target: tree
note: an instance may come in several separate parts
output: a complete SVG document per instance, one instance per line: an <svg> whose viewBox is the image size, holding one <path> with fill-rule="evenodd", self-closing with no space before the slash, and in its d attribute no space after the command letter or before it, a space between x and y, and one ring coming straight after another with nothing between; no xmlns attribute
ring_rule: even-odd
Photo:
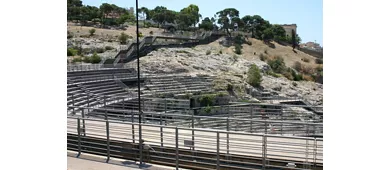
<svg viewBox="0 0 390 170"><path fill-rule="evenodd" d="M103 4L99 6L101 7L99 7L102 13L102 25L104 25L105 21L107 15L114 10L113 6L111 6L111 5L107 3L103 3Z"/></svg>
<svg viewBox="0 0 390 170"><path fill-rule="evenodd" d="M158 6L153 9L151 15L152 13L151 19L152 19L158 23L158 27L160 27L161 24L165 22L165 20L167 8L162 6Z"/></svg>
<svg viewBox="0 0 390 170"><path fill-rule="evenodd" d="M203 29L208 31L213 29L213 24L211 20L207 17L203 19L201 25L200 23L199 28L203 28Z"/></svg>
<svg viewBox="0 0 390 170"><path fill-rule="evenodd" d="M234 8L227 8L223 10L216 13L218 16L218 24L221 24L223 29L225 29L230 38L231 36L231 35L229 31L229 28L232 28L231 22L233 17L239 17L239 11Z"/></svg>
<svg viewBox="0 0 390 170"><path fill-rule="evenodd" d="M273 39L273 33L271 28L266 28L268 29L265 29L261 35L262 40L267 43L269 43L269 41Z"/></svg>
<svg viewBox="0 0 390 170"><path fill-rule="evenodd" d="M180 12L183 13L187 14L187 15L189 19L189 23L190 22L195 26L199 21L200 16L201 18L201 14L199 14L199 7L197 5L191 4L187 7L182 9Z"/></svg>
<svg viewBox="0 0 390 170"><path fill-rule="evenodd" d="M150 19L149 9L145 7L140 7L142 8L138 9L139 13L141 16L140 18L143 20L144 26L145 28L145 20Z"/></svg>
<svg viewBox="0 0 390 170"><path fill-rule="evenodd" d="M252 85L254 87L260 87L260 82L261 84L262 78L260 72L260 70L257 65L253 64L252 64L249 69L248 72L248 78L247 80L248 84Z"/></svg>
<svg viewBox="0 0 390 170"><path fill-rule="evenodd" d="M80 0L67 0L67 19L70 20L78 19L80 13L80 9L83 5L82 6L82 1Z"/></svg>
<svg viewBox="0 0 390 170"><path fill-rule="evenodd" d="M283 27L279 25L274 25L270 28L272 28L272 32L274 40L277 42L281 42L284 41L282 42L286 41L286 33Z"/></svg>

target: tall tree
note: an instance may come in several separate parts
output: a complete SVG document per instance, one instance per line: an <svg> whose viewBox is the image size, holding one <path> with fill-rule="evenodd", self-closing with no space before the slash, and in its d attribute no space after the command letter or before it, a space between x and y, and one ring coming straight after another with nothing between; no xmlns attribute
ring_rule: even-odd
<svg viewBox="0 0 390 170"><path fill-rule="evenodd" d="M151 19L158 23L158 27L163 23L165 22L167 8L162 6L158 6L154 8L151 13L152 14Z"/></svg>
<svg viewBox="0 0 390 170"><path fill-rule="evenodd" d="M211 20L210 21L209 17L205 17L207 18L204 18L199 26L199 28L201 28L208 31L213 29L213 24Z"/></svg>
<svg viewBox="0 0 390 170"><path fill-rule="evenodd" d="M231 20L235 17L239 17L239 11L234 8L227 8L223 10L216 13L218 16L218 24L221 24L223 29L225 29L228 35L231 37L231 35L229 31L229 28L232 28Z"/></svg>
<svg viewBox="0 0 390 170"><path fill-rule="evenodd" d="M278 42L286 41L286 33L283 27L279 25L276 24L271 27L274 38L275 41Z"/></svg>
<svg viewBox="0 0 390 170"><path fill-rule="evenodd" d="M111 13L114 9L112 5L111 7L111 5L107 3L103 3L103 4L99 6L101 7L99 7L102 13L102 26L104 25L105 21L106 18L109 13Z"/></svg>

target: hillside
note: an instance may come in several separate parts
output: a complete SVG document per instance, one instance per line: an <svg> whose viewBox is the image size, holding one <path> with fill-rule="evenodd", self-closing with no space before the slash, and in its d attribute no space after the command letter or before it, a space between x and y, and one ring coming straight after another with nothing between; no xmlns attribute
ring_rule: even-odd
<svg viewBox="0 0 390 170"><path fill-rule="evenodd" d="M258 90L246 83L247 72L251 64L256 64L263 72L262 76L263 80L261 84L266 90L280 94L281 96L296 97L302 97L308 101L316 105L322 105L322 84L306 81L291 81L284 77L277 78L266 74L266 70L270 70L270 66L265 62L260 60L260 54L269 57L279 56L283 58L286 66L292 67L296 61L300 62L303 66L309 66L314 69L319 64L315 64L315 58L298 50L294 53L291 47L281 45L273 42L274 48L269 47L260 40L249 38L252 45L243 44L242 54L238 55L234 53L234 47L223 47L219 42L225 38L221 38L207 45L199 45L192 48L162 48L151 52L140 59L142 73L179 73L216 75L218 79L214 81L216 90L226 90L228 84L232 84L235 92L239 98L247 100L256 100L245 93L249 89L256 91ZM135 26L130 26L126 31L101 29L96 29L96 35L92 37L78 38L87 43L83 44L82 48L103 48L108 45L115 48L98 54L107 57L113 57L116 53L120 43L116 40L109 42L104 37L108 35L114 36L124 32L135 36ZM88 35L88 30L92 27L69 26L68 31L75 32L79 31L78 35ZM162 29L152 28L141 28L140 31L145 32L151 30L155 32L162 32ZM67 44L74 45L75 38L69 38ZM310 60L308 63L301 61L305 58ZM127 65L134 65L133 61ZM210 54L206 55L209 50Z"/></svg>

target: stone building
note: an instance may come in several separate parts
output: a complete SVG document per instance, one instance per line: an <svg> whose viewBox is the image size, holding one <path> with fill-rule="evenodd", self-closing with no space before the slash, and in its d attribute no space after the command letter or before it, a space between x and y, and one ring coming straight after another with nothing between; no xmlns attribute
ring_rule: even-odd
<svg viewBox="0 0 390 170"><path fill-rule="evenodd" d="M297 35L297 25L295 24L284 24L282 25L281 25L284 29L286 32L286 36L287 36L291 37L292 35L292 30L294 30Z"/></svg>

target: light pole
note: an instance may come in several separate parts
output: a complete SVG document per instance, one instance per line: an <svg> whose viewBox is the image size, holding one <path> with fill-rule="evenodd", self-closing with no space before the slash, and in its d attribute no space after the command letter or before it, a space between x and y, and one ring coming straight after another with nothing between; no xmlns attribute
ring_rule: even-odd
<svg viewBox="0 0 390 170"><path fill-rule="evenodd" d="M137 74L138 84L138 98L139 116L138 114L139 122L139 145L140 163L139 165L141 168L142 164L142 153L143 149L141 141L142 141L142 132L141 121L142 113L141 108L140 91L140 74L139 57L139 26L138 9L138 0L136 0L136 25L137 43L137 68L138 76Z"/></svg>

